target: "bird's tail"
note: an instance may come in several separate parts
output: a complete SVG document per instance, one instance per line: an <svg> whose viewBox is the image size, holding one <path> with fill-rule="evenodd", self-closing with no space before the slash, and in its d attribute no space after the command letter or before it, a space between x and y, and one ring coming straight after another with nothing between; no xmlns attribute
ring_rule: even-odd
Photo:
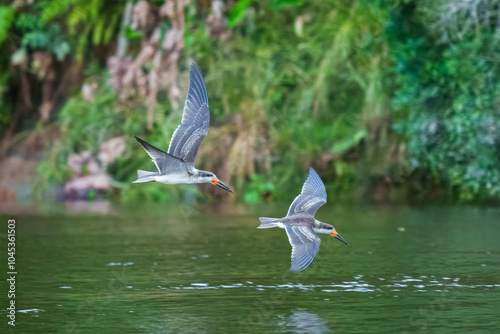
<svg viewBox="0 0 500 334"><path fill-rule="evenodd" d="M133 183L139 183L150 182L155 181L155 176L157 176L159 174L155 172L144 171L142 170L137 170L138 178L137 180L132 182Z"/></svg>
<svg viewBox="0 0 500 334"><path fill-rule="evenodd" d="M261 229L277 227L281 220L280 218L274 218L260 217L259 220L261 221L261 225L256 228Z"/></svg>

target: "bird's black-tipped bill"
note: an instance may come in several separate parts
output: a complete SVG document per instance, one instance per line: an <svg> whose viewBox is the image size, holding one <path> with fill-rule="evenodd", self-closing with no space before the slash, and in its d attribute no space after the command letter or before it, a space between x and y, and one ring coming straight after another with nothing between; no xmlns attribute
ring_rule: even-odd
<svg viewBox="0 0 500 334"><path fill-rule="evenodd" d="M342 242L347 245L349 245L343 238L340 234L336 234L334 237L338 240Z"/></svg>
<svg viewBox="0 0 500 334"><path fill-rule="evenodd" d="M233 193L233 191L226 185L222 182L223 181L217 180L219 181L214 184L221 188L229 192Z"/></svg>

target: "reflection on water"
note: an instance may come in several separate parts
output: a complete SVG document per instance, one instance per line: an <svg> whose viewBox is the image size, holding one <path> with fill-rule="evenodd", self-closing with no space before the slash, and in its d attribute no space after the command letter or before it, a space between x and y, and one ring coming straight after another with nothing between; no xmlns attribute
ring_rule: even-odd
<svg viewBox="0 0 500 334"><path fill-rule="evenodd" d="M82 213L86 214L90 213L99 214L110 214L114 213L110 202L106 200L96 201L91 202L87 201L75 200L77 201L69 201L65 202L66 211L70 214L77 214Z"/></svg>
<svg viewBox="0 0 500 334"><path fill-rule="evenodd" d="M290 244L279 228L258 234L258 216L276 216L287 209L266 206L249 213L233 212L225 213L202 211L192 213L187 221L177 208L161 208L160 212L111 208L113 215L80 215L72 209L70 215L49 214L18 217L17 246L18 281L16 299L18 312L16 330L23 333L357 333L452 333L500 332L498 309L500 302L500 242L499 210L488 209L400 208L372 209L368 208L320 210L318 219L333 224L352 244L347 248L333 238L321 235L322 246L311 267L300 273L290 273ZM5 249L1 246L0 253L5 259ZM1 309L0 316L5 317L6 310Z"/></svg>
<svg viewBox="0 0 500 334"><path fill-rule="evenodd" d="M305 309L297 309L292 311L292 315L288 319L286 323L287 328L288 332L299 334L319 334L333 332L328 329L325 323L325 321L318 317L318 315L305 311Z"/></svg>

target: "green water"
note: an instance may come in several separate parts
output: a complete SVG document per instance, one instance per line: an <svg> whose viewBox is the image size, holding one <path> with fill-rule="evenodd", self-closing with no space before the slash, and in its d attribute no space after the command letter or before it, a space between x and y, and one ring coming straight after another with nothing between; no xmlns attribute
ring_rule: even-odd
<svg viewBox="0 0 500 334"><path fill-rule="evenodd" d="M240 208L226 212L208 207L202 211L186 206L175 206L153 210L132 210L113 208L108 215L73 213L17 216L17 333L500 333L500 210L484 208L412 208L338 207L331 209L328 205L318 210L317 219L333 224L351 246L347 246L326 235L321 235L322 243L319 253L311 267L298 274L289 271L291 249L284 231L280 229L257 230L259 216L284 216L287 206ZM14 332L6 324L6 286L4 280L2 287L1 332ZM6 267L5 230L2 234L1 258Z"/></svg>

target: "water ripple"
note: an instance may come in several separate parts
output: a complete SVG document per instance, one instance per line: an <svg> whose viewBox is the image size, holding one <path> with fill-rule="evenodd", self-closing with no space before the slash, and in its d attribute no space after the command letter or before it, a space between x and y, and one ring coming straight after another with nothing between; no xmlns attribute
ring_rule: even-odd
<svg viewBox="0 0 500 334"><path fill-rule="evenodd" d="M173 286L169 287L161 286L157 286L158 289L165 290L192 290L215 289L229 289L240 288L253 289L259 291L264 291L268 289L311 291L318 290L326 293L346 291L347 292L382 292L410 290L417 292L433 291L438 292L446 291L449 288L489 289L500 287L500 284L480 284L470 285L457 283L460 281L460 277L443 277L439 279L434 276L429 277L425 276L414 277L406 275L400 275L399 278L395 277L387 278L367 278L363 280L363 275L355 275L353 281L343 281L339 283L323 284L281 283L283 284L268 285L256 284L250 281L246 281L243 283L231 283L216 285L212 285L206 282L194 282L187 286ZM382 280L384 284L380 284Z"/></svg>

